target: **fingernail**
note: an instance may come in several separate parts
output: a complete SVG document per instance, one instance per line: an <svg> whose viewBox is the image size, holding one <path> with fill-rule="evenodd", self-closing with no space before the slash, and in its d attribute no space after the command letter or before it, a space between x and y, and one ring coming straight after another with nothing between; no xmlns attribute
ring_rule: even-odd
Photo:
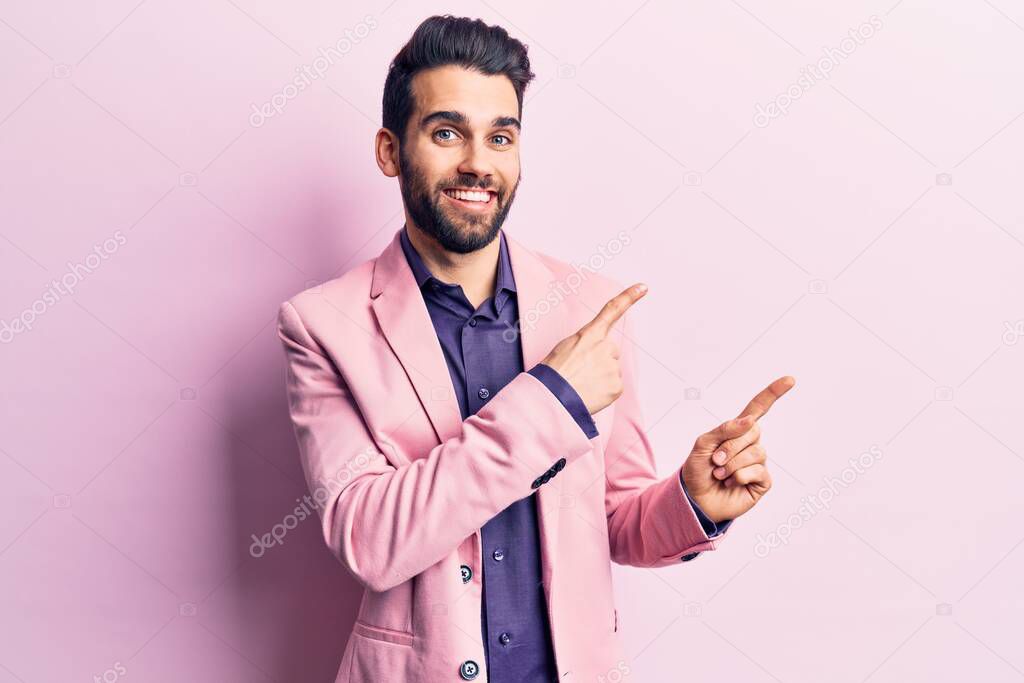
<svg viewBox="0 0 1024 683"><path fill-rule="evenodd" d="M712 459L714 463L720 465L725 463L726 457L726 453L720 450L715 452Z"/></svg>
<svg viewBox="0 0 1024 683"><path fill-rule="evenodd" d="M647 285L642 283L637 285L637 291L640 293L645 293L648 289Z"/></svg>
<svg viewBox="0 0 1024 683"><path fill-rule="evenodd" d="M720 479L725 477L726 470L722 467L718 467L713 470L713 473L715 477Z"/></svg>

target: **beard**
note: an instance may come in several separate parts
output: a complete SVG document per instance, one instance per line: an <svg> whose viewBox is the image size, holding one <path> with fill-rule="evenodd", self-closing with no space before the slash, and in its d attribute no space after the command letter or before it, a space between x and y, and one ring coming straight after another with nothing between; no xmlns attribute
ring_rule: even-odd
<svg viewBox="0 0 1024 683"><path fill-rule="evenodd" d="M519 180L508 195L497 188L492 188L490 181L477 181L474 176L461 175L440 183L434 188L429 187L425 174L407 159L400 149L399 156L399 166L403 181L400 185L404 203L415 225L431 236L447 251L463 254L479 250L492 242L503 224L514 200ZM465 214L453 221L440 205L442 189L451 186L495 190L496 210L487 215L478 216ZM468 224L469 228L459 227Z"/></svg>

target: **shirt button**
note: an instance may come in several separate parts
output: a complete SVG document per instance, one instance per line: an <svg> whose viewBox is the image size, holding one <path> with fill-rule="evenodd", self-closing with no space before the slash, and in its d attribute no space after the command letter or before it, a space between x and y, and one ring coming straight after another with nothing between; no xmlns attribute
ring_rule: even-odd
<svg viewBox="0 0 1024 683"><path fill-rule="evenodd" d="M459 672L460 676L463 680L472 680L476 678L479 672L479 666L474 660L466 660L461 664Z"/></svg>
<svg viewBox="0 0 1024 683"><path fill-rule="evenodd" d="M477 320L474 318L469 320L469 326L474 327L477 325Z"/></svg>
<svg viewBox="0 0 1024 683"><path fill-rule="evenodd" d="M461 565L460 570L463 583L467 583L471 580L472 576L472 572L471 568L467 565Z"/></svg>
<svg viewBox="0 0 1024 683"><path fill-rule="evenodd" d="M502 561L505 557L504 550L500 548L493 552L492 556L495 561Z"/></svg>
<svg viewBox="0 0 1024 683"><path fill-rule="evenodd" d="M483 399L487 399L490 395L489 390L485 387L481 387L478 391L479 398Z"/></svg>
<svg viewBox="0 0 1024 683"><path fill-rule="evenodd" d="M500 633L499 640L502 645L507 645L511 640L511 636L508 632Z"/></svg>

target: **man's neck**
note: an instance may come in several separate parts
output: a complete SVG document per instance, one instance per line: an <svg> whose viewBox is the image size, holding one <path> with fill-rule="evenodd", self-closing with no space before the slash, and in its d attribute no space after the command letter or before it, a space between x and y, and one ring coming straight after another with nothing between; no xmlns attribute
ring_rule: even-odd
<svg viewBox="0 0 1024 683"><path fill-rule="evenodd" d="M496 283L498 260L500 252L500 235L484 248L469 253L463 254L446 250L431 236L407 221L406 226L409 239L431 273L442 281L460 285L474 309L494 294Z"/></svg>

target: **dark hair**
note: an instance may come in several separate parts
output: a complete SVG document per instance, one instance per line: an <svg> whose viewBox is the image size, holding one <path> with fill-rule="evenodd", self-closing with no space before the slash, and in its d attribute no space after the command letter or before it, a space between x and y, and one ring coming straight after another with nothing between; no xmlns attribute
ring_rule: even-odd
<svg viewBox="0 0 1024 683"><path fill-rule="evenodd" d="M392 61L384 86L383 101L383 126L391 131L403 142L406 127L414 109L412 90L412 78L419 72L431 68L454 64L489 75L503 74L511 80L518 99L518 115L521 120L524 91L535 75L530 69L527 46L512 37L500 26L489 26L483 20L449 15L434 15L423 21Z"/></svg>

